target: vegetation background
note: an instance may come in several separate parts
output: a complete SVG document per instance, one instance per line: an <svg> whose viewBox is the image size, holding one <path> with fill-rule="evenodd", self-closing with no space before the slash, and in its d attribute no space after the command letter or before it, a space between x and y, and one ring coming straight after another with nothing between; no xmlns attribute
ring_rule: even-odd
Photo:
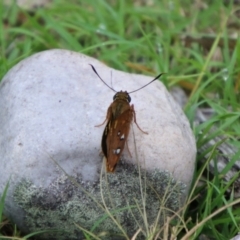
<svg viewBox="0 0 240 240"><path fill-rule="evenodd" d="M124 0L117 1L91 0L86 1L76 0L56 0L43 7L31 8L21 8L13 1L8 4L0 3L0 80L9 69L23 59L33 54L44 50L56 48L65 49L83 53L101 60L111 67L128 72L135 72L154 76L160 72L168 73L163 80L168 89L176 85L181 86L189 97L184 109L193 129L197 142L198 151L197 166L191 193L185 207L182 211L180 221L170 221L168 227L168 234L173 239L232 239L240 230L240 210L239 206L240 186L239 174L240 146L239 138L240 134L239 110L240 68L240 44L239 40L240 18L240 1L182 0L136 0L132 1ZM22 236L15 226L2 215L5 193L0 197L0 239L25 239L30 236ZM209 114L205 121L196 121L196 114L199 109ZM235 149L231 154L225 154L221 146ZM224 159L224 166L220 171L217 164ZM90 235L86 234L86 239L94 239ZM156 235L145 239L158 239ZM231 177L225 178L230 173Z"/></svg>

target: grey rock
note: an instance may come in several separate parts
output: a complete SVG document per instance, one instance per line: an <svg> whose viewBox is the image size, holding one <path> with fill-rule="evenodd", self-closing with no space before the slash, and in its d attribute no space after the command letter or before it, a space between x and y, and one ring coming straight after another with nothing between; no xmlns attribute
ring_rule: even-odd
<svg viewBox="0 0 240 240"><path fill-rule="evenodd" d="M41 235L41 239L81 239L83 235L75 223L89 230L94 226L94 233L106 232L117 233L123 233L111 217L107 217L111 211L128 236L132 236L140 226L145 230L143 218L141 212L145 206L149 226L156 220L161 205L176 211L181 207L188 193L192 178L195 162L196 149L195 140L186 117L180 108L159 80L139 91L131 94L132 101L135 105L137 121L141 128L150 134L142 134L133 122L128 141L131 156L125 148L122 159L118 164L114 174L105 174L100 148L101 137L104 127L94 127L105 120L107 108L111 104L114 93L100 81L90 67L89 63L93 65L104 80L110 85L112 73L112 81L114 89L132 91L149 82L152 78L140 75L126 73L109 68L97 60L78 53L65 50L51 50L36 54L20 62L7 73L0 84L0 135L1 153L0 195L9 180L10 184L5 205L5 214L10 218L26 233L43 229L56 228L66 232ZM157 221L163 222L165 217L171 213L166 210ZM104 234L103 239L108 239Z"/></svg>
<svg viewBox="0 0 240 240"><path fill-rule="evenodd" d="M240 240L240 234L237 235L233 238L230 240Z"/></svg>
<svg viewBox="0 0 240 240"><path fill-rule="evenodd" d="M33 10L40 7L45 7L49 5L52 1L53 0L15 0L15 2L19 7L29 10ZM13 1L11 0L4 0L3 2L8 5L12 5L13 3Z"/></svg>

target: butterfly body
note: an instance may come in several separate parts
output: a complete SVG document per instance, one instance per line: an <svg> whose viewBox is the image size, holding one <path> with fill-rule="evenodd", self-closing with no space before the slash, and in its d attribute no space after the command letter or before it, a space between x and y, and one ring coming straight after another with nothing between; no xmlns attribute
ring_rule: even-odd
<svg viewBox="0 0 240 240"><path fill-rule="evenodd" d="M107 172L114 172L117 162L118 162L124 148L129 132L131 123L135 114L133 105L130 105L130 97L128 93L120 91L115 94L113 103L109 107L107 112L107 116L106 120L108 121L103 133L102 140L102 150L104 155L106 159L106 166Z"/></svg>

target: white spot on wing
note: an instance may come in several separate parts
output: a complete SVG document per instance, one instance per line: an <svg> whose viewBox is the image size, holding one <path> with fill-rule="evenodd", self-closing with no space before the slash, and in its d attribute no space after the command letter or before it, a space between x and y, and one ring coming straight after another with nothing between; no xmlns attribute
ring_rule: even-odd
<svg viewBox="0 0 240 240"><path fill-rule="evenodd" d="M116 149L115 150L114 148L113 153L118 155L120 153L121 149L119 148Z"/></svg>
<svg viewBox="0 0 240 240"><path fill-rule="evenodd" d="M124 134L119 138L122 140L125 138Z"/></svg>

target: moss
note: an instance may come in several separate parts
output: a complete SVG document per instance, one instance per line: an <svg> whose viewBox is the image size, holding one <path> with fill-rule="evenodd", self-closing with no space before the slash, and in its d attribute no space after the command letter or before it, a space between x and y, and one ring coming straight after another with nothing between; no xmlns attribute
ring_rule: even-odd
<svg viewBox="0 0 240 240"><path fill-rule="evenodd" d="M104 206L101 195L101 191L103 193L105 204L129 236L133 235L140 225L144 231L145 227L142 214L144 206L141 195L143 193L146 205L145 207L147 214L148 225L152 225L156 219L160 208L163 207L171 209L173 211L177 211L181 205L186 185L176 182L168 172L152 171L154 172L146 172L142 171L140 179L138 170L134 166L119 163L117 172L113 174L103 174L101 182L95 183L83 182L80 176L76 182L80 182L82 187L92 196L90 198L78 185L74 184L67 178L62 176L57 179L46 189L39 188L35 186L30 182L26 180L22 180L16 188L15 193L15 200L20 207L25 211L25 223L28 227L30 231L36 231L44 229L55 228L60 230L58 233L41 235L41 238L50 239L79 239L83 238L81 231L76 228L75 223L88 230L95 226L93 232L97 234L104 231L111 233L121 233L118 227L100 206ZM168 211L164 209L159 220L159 226L162 226L165 217L172 214ZM102 239L108 239L105 235ZM123 236L118 239L125 239Z"/></svg>

